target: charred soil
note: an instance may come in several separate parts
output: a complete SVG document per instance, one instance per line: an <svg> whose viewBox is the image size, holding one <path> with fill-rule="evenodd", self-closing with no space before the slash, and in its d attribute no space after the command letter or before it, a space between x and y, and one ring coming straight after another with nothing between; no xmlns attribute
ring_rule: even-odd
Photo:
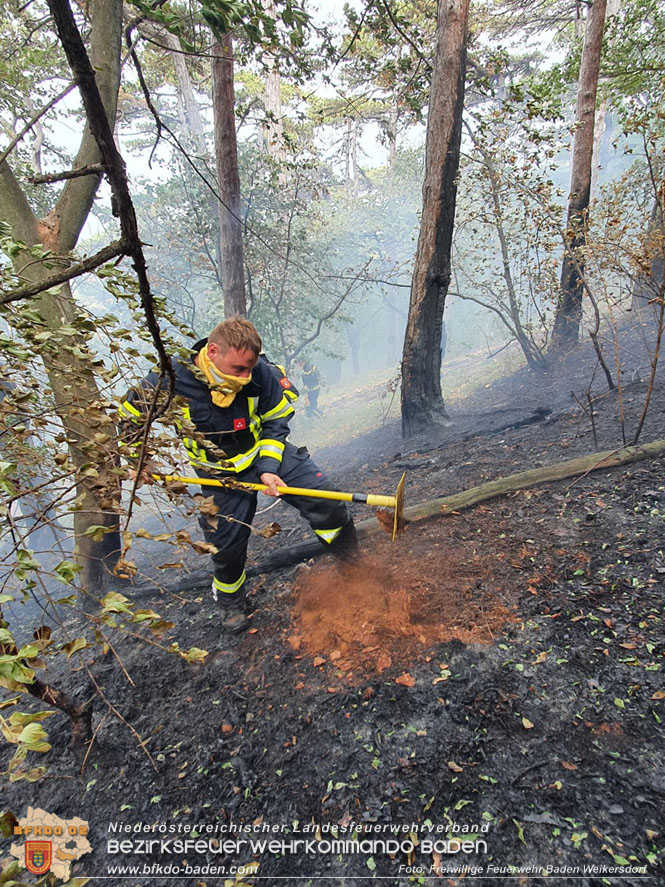
<svg viewBox="0 0 665 887"><path fill-rule="evenodd" d="M665 786L663 721L665 474L660 460L603 471L506 496L456 514L414 523L393 543L382 534L366 544L359 564L340 567L327 558L260 577L250 593L255 608L249 633L231 638L220 633L205 574L181 575L167 586L144 584L133 595L177 624L168 639L209 650L205 662L191 666L159 650L125 644L117 651L134 683L131 687L113 655L91 665L103 692L144 741L144 748L98 698L95 703L94 740L88 750L71 748L66 718L52 717L48 776L39 783L6 787L4 803L20 815L28 804L68 818L75 814L89 821L94 852L74 865L74 875L108 876L107 865L178 865L171 884L223 884L203 867L256 862L264 884L322 879L351 885L379 875L390 885L427 883L433 867L469 867L431 882L475 884L474 865L497 877L522 866L522 883L541 883L538 866L563 867L563 883L606 885L625 866L645 866L654 883L665 883ZM594 451L621 445L620 406L615 392L595 401L594 424L570 395L523 376L451 412L452 428L404 446L394 424L351 449L316 455L345 487L389 493L406 466L408 503L442 496L502 475ZM164 852L107 854L106 839L139 835L108 833L110 823L255 827L254 839L321 839L317 850L244 846L230 853ZM651 409L643 440L665 437L665 399L660 386ZM623 421L632 423L640 410L646 384L637 381L624 390ZM476 852L443 853L445 841L469 834L480 838ZM383 852L378 840L414 841L415 852ZM356 850L325 845L338 838L375 841ZM272 516L290 539L299 537L299 525ZM149 883L139 872L116 880L125 885ZM254 546L254 558L281 541L279 536ZM68 678L71 690L85 695L76 672ZM251 874L240 879L228 869L229 884L252 883ZM638 874L622 877L622 885L638 884ZM185 865L202 868L189 877Z"/></svg>

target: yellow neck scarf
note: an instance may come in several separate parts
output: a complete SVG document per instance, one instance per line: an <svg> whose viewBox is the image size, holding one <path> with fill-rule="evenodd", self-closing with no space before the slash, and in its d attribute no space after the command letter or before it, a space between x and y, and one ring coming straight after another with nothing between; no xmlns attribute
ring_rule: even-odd
<svg viewBox="0 0 665 887"><path fill-rule="evenodd" d="M243 387L252 381L251 375L246 378L242 378L229 375L220 372L209 357L206 344L198 353L196 364L203 374L211 389L211 395L213 402L216 406L224 408L229 406Z"/></svg>

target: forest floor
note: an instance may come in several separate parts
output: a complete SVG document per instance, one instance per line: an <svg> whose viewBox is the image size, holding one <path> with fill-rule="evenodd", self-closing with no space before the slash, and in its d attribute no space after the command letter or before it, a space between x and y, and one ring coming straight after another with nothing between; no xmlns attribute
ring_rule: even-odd
<svg viewBox="0 0 665 887"><path fill-rule="evenodd" d="M663 679L665 648L665 472L660 458L519 491L455 514L412 523L393 543L383 534L366 541L359 564L340 567L327 557L254 579L252 628L235 638L220 634L203 565L121 590L177 624L167 639L209 650L205 661L192 666L166 652L127 643L118 648L131 686L111 655L91 666L104 694L145 742L144 748L100 700L95 701L94 741L86 753L69 745L69 725L60 714L49 720L48 777L35 784L18 783L3 790L5 805L21 816L28 805L89 822L92 852L73 865L73 874L120 884L358 884L375 877L390 885L478 883L510 876L517 884L665 884L665 687ZM522 370L453 406L450 428L403 443L396 420L352 442L314 454L341 489L389 493L407 470L407 505L453 493L493 478L622 445L621 413L628 440L636 427L647 387L647 367L626 372L621 397L595 383L592 427L586 395L594 361L586 354L542 377ZM139 853L136 843L109 854L107 840L184 837L190 825L202 836L236 841L203 851L155 844L149 853ZM252 541L252 559L306 535L295 512L282 503L261 517L282 525L281 535ZM665 438L665 386L659 378L640 442ZM155 833L117 832L117 823L156 825ZM84 698L81 675L72 674L68 686ZM136 867L112 875L109 865ZM244 876L231 868L248 863Z"/></svg>

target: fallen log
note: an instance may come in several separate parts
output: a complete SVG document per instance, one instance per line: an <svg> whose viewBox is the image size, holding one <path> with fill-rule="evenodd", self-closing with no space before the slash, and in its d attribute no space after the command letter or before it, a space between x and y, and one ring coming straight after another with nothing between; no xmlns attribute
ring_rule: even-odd
<svg viewBox="0 0 665 887"><path fill-rule="evenodd" d="M527 470L503 477L452 495L434 499L405 508L404 516L410 523L439 515L444 516L487 500L525 489L568 478L585 475L597 471L656 457L665 453L665 440L658 440L647 444L596 453L547 466ZM282 550L274 552L247 569L249 576L270 572L326 553L324 546L316 540L303 542ZM357 523L358 536L362 540L384 531L374 517Z"/></svg>

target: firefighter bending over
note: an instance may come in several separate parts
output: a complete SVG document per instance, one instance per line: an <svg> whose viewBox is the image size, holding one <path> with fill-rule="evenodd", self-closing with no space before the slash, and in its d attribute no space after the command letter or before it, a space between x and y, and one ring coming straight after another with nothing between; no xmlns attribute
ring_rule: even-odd
<svg viewBox="0 0 665 887"><path fill-rule="evenodd" d="M261 354L262 342L254 326L243 318L232 318L217 325L208 337L195 345L188 363L174 360L175 394L184 399L181 410L198 433L197 440L183 436L183 443L198 477L220 479L230 477L240 482L261 482L269 487L268 495L278 496L276 487L286 485L313 489L331 489L325 477L312 460L305 447L296 448L287 439L294 395L290 381ZM231 632L240 632L249 625L246 613L246 583L245 564L251 523L257 507L257 493L205 486L202 493L213 496L219 516L200 515L199 522L206 540L214 545L212 597L219 604L222 628ZM308 521L318 538L334 554L345 557L356 552L357 544L354 523L343 503L313 498L289 496L285 499ZM120 409L123 420L141 423L159 379L153 371L125 399Z"/></svg>

